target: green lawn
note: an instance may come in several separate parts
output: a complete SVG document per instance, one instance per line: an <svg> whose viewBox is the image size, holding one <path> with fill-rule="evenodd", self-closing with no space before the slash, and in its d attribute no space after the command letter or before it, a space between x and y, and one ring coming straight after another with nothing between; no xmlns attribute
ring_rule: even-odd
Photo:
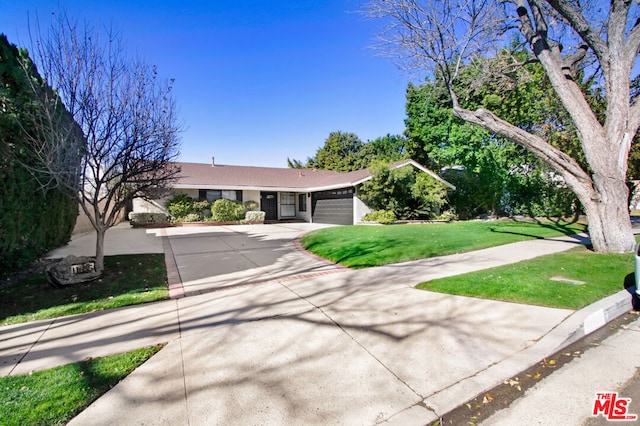
<svg viewBox="0 0 640 426"><path fill-rule="evenodd" d="M167 278L163 254L141 254L137 255L105 256L105 272L100 279L89 283L61 288L56 288L47 283L43 272L29 277L13 285L0 287L0 325L12 324L73 314L82 313L160 300L168 298Z"/></svg>
<svg viewBox="0 0 640 426"><path fill-rule="evenodd" d="M64 425L99 397L106 392L162 348L163 345L159 345L108 357L91 359L29 374L10 376L0 378L0 424L10 426L47 425Z"/></svg>
<svg viewBox="0 0 640 426"><path fill-rule="evenodd" d="M585 232L584 224L564 224L506 221L468 221L439 224L375 226L354 226L327 228L311 232L303 237L301 243L308 250L322 257L351 268L362 268L437 256L476 250L523 240L546 238Z"/></svg>
<svg viewBox="0 0 640 426"><path fill-rule="evenodd" d="M419 284L417 288L439 292L460 295L577 310L623 289L626 276L634 271L634 253L622 254L601 254L590 251L584 247L577 247L566 252L549 255L511 265L431 281ZM552 277L584 282L580 285L551 280Z"/></svg>

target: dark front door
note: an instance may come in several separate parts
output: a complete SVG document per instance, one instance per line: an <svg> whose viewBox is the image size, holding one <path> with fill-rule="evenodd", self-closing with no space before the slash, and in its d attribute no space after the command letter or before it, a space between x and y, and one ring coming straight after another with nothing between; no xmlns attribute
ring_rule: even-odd
<svg viewBox="0 0 640 426"><path fill-rule="evenodd" d="M261 210L265 212L265 220L278 220L277 211L277 192L261 192Z"/></svg>

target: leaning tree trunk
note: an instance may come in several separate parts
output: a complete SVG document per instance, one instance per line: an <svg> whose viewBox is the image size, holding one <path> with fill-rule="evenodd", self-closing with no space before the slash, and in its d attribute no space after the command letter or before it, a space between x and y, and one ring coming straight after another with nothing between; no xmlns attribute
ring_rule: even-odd
<svg viewBox="0 0 640 426"><path fill-rule="evenodd" d="M628 187L623 179L606 178L594 176L594 189L600 197L582 197L578 194L586 213L589 229L589 234L594 250L598 252L630 252L634 250L635 240L630 220L629 210L627 205L628 195Z"/></svg>
<svg viewBox="0 0 640 426"><path fill-rule="evenodd" d="M564 178L565 182L576 195L584 207L589 224L589 232L595 252L630 252L634 250L635 244L628 207L628 190L625 179L625 167L620 167L614 150L606 151L606 141L600 133L594 132L587 138L590 142L597 141L588 145L591 150L588 155L593 173L589 173L580 167L576 161L563 152L552 146L539 136L527 132L498 117L487 109L479 109L475 111L467 110L454 104L453 114L464 120L476 124L524 147L550 166Z"/></svg>

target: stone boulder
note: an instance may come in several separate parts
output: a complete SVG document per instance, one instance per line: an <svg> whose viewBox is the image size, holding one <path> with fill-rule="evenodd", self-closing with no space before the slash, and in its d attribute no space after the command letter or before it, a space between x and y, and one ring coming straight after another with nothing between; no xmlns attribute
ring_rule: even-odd
<svg viewBox="0 0 640 426"><path fill-rule="evenodd" d="M95 259L90 257L78 257L71 255L58 262L51 265L46 268L45 273L48 282L55 286L59 287L88 282L98 278L103 274L95 270Z"/></svg>

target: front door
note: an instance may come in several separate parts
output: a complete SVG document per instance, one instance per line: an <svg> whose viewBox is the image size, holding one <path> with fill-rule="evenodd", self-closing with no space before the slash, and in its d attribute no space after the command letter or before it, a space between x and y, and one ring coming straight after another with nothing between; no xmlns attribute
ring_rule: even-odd
<svg viewBox="0 0 640 426"><path fill-rule="evenodd" d="M261 192L261 210L265 212L265 220L274 221L278 219L277 212L277 192Z"/></svg>

